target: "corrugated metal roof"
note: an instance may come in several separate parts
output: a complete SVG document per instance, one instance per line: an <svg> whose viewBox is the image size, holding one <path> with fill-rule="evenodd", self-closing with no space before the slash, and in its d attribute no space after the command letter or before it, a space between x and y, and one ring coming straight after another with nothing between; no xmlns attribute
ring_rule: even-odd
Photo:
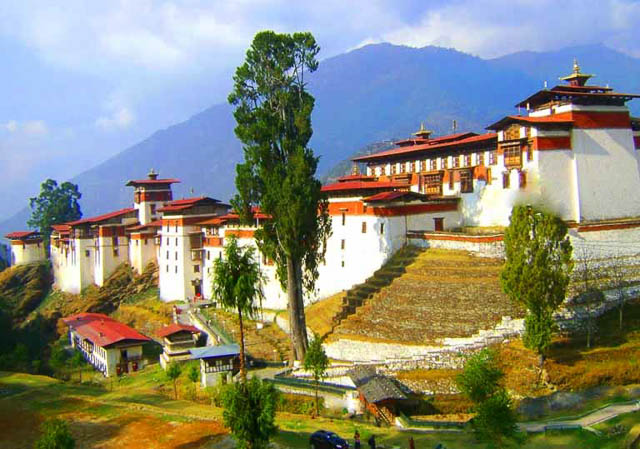
<svg viewBox="0 0 640 449"><path fill-rule="evenodd" d="M216 358L223 357L236 356L240 354L240 349L238 345L234 344L228 344L230 345L210 346L205 347L192 349L190 350L192 359L199 359Z"/></svg>

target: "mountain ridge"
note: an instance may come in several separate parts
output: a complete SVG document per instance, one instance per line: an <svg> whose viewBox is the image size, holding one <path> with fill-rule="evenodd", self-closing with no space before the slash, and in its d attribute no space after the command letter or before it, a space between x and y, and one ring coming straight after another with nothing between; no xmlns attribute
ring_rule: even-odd
<svg viewBox="0 0 640 449"><path fill-rule="evenodd" d="M417 48L387 44L371 44L322 61L317 71L310 76L309 89L316 99L313 121L314 134L310 144L320 159L318 176L337 175L333 168L353 155L374 143L405 136L417 129L422 121L437 135L449 133L455 119L459 130L484 132L484 127L505 115L513 113L513 104L542 87L544 79L551 81L570 72L573 57L577 57L584 71L598 73L597 81L611 82L616 89L640 92L640 60L600 45L570 47L551 52L520 52L493 59L484 59L451 49L432 46ZM155 132L147 138L70 180L78 184L83 196L81 202L84 215L88 216L131 205L133 194L125 185L126 180L143 177L152 167L163 175L181 179L182 183L175 186L174 198L203 194L225 201L234 193L235 164L242 160L242 148L233 131L235 125L230 104L220 103L203 110L184 121ZM26 209L0 224L0 234L24 227L30 211ZM640 111L640 105L632 105L632 111Z"/></svg>

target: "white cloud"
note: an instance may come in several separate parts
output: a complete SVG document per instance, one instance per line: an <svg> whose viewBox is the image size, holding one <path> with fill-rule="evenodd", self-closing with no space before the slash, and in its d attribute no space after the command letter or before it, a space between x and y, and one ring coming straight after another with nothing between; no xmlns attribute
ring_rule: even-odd
<svg viewBox="0 0 640 449"><path fill-rule="evenodd" d="M29 121L24 123L22 127L25 134L37 136L38 135L44 135L48 133L48 129L44 121L40 120L33 121Z"/></svg>
<svg viewBox="0 0 640 449"><path fill-rule="evenodd" d="M112 115L100 117L95 121L95 125L99 128L106 131L117 129L126 129L135 121L135 117L132 111L126 107L121 107L113 111Z"/></svg>
<svg viewBox="0 0 640 449"><path fill-rule="evenodd" d="M19 122L15 120L10 120L5 123L0 125L4 129L10 133L15 134L20 134L26 136L42 136L48 134L48 128L45 122L41 120L35 120L23 122Z"/></svg>
<svg viewBox="0 0 640 449"><path fill-rule="evenodd" d="M605 43L634 55L639 53L638 38L640 34L636 26L640 19L640 3L621 0L600 0L596 1L566 0L560 3L554 0L511 0L486 0L482 2L462 0L429 10L418 16L417 20L398 29L381 32L382 40L393 43L421 47L427 45L435 45L454 48L484 57L494 57L522 50L551 50L574 45L594 43Z"/></svg>
<svg viewBox="0 0 640 449"><path fill-rule="evenodd" d="M8 131L12 133L16 131L18 127L18 125L16 121L15 120L11 120L2 125L3 129L4 128Z"/></svg>

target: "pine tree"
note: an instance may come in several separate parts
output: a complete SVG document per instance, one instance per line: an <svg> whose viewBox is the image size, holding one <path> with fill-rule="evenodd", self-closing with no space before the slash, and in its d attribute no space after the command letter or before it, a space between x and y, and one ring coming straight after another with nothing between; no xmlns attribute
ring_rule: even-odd
<svg viewBox="0 0 640 449"><path fill-rule="evenodd" d="M308 345L304 312L303 291L312 291L318 276L318 265L323 260L326 240L330 232L330 222L327 203L321 191L321 182L315 178L318 160L307 145L312 134L311 117L315 99L306 91L305 75L316 70L318 64L316 57L319 49L311 33L278 34L271 31L257 33L247 53L244 64L237 68L234 78L234 88L228 99L235 107L234 116L237 123L235 133L244 145L244 163L237 165L236 185L238 194L231 203L247 222L251 222L253 206L259 206L261 211L270 217L255 234L261 253L275 262L281 286L287 292L293 357L301 361Z"/></svg>
<svg viewBox="0 0 640 449"><path fill-rule="evenodd" d="M518 205L513 208L509 225L506 230L504 238L506 261L500 277L503 290L512 300L526 307L524 345L538 353L541 373L545 356L551 341L553 325L553 315L565 299L573 263L571 258L572 248L567 232L567 225L555 215L528 206Z"/></svg>

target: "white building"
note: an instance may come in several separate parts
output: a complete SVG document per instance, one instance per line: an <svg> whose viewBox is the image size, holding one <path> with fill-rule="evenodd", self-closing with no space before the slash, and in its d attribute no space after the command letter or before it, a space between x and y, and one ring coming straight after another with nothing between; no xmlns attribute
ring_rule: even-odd
<svg viewBox="0 0 640 449"><path fill-rule="evenodd" d="M353 159L367 165L367 174L379 182L400 182L405 184L404 188L430 195L459 196L463 224L470 226L507 226L512 206L519 202L542 203L568 222L580 223L640 216L640 173L636 145L640 145L638 121L630 117L626 102L639 95L619 93L608 87L585 85L591 75L582 74L575 63L573 74L563 78L567 84L540 91L516 105L529 111L527 116L508 116L487 128L497 132L480 135L468 132L431 139L428 131L420 130L413 138L402 141L392 150Z"/></svg>
<svg viewBox="0 0 640 449"><path fill-rule="evenodd" d="M202 229L199 223L214 216L227 214L229 206L211 198L205 197L200 197L174 201L159 210L162 214L162 226L159 235L160 240L158 261L160 298L165 301L182 300L202 296L203 268L203 236Z"/></svg>
<svg viewBox="0 0 640 449"><path fill-rule="evenodd" d="M625 103L638 95L618 93L607 87L585 85L588 78L575 64L573 73L563 79L567 84L541 90L517 105L529 114L508 116L488 127L492 132L480 135L468 131L434 138L423 127L409 139L400 140L393 149L355 158L354 162L366 168L325 187L333 231L327 243L325 261L320 266L316 289L304 298L307 303L340 292L366 280L411 238L435 234L442 240L461 240L444 234L470 227L488 228L506 226L514 203L542 203L568 222L576 241L634 240L640 228L640 162L636 148L640 147L640 120L631 118ZM91 283L101 285L119 263L128 262L140 273L151 261L159 266L159 288L162 301L185 300L196 297L212 298L211 284L214 261L222 256L225 240L233 234L241 244L256 247L254 232L269 217L255 210L252 226L242 225L226 204L207 197L172 200L171 186L176 179L160 179L152 171L147 179L128 182L134 189L134 207L54 227L51 249L56 288L76 293ZM264 309L285 309L288 299L276 277L274 264L256 253L266 281ZM492 243L502 237L492 236Z"/></svg>
<svg viewBox="0 0 640 449"><path fill-rule="evenodd" d="M41 234L36 231L16 231L8 234L4 237L10 240L10 256L9 265L23 265L46 260L46 253Z"/></svg>
<svg viewBox="0 0 640 449"><path fill-rule="evenodd" d="M136 371L143 368L145 363L142 346L151 340L125 324L119 322L104 314L92 313L80 313L63 319L64 323L68 325L71 346L82 354L86 360L106 377L110 377Z"/></svg>

